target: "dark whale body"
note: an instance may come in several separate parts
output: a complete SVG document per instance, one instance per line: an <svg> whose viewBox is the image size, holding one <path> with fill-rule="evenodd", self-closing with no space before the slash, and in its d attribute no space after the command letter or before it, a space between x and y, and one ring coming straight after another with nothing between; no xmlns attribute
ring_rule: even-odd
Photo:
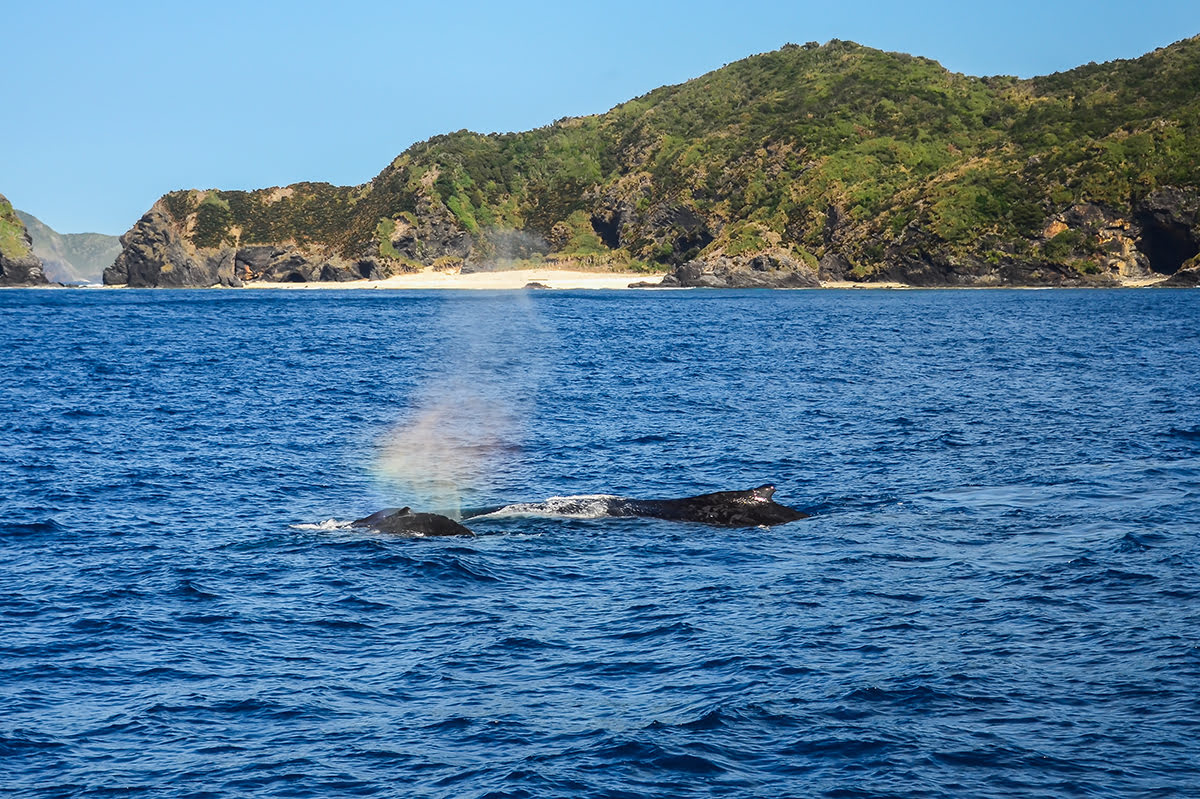
<svg viewBox="0 0 1200 799"><path fill-rule="evenodd" d="M778 525L809 517L807 513L776 503L773 499L775 486L766 484L750 490L717 492L678 499L638 499L601 495L556 498L542 503L515 504L474 514L480 516L495 513L526 514L541 514L582 518L613 517L645 517L734 528Z"/></svg>
<svg viewBox="0 0 1200 799"><path fill-rule="evenodd" d="M635 516L685 522L693 522L726 527L745 527L772 526L807 518L808 514L777 503L773 499L775 485L766 484L750 490L717 492L679 499L645 500L618 498L612 502L610 516Z"/></svg>
<svg viewBox="0 0 1200 799"><path fill-rule="evenodd" d="M414 513L407 507L398 509L387 508L351 523L351 527L367 527L385 533L412 536L474 536L472 531L454 520L442 515L430 513Z"/></svg>
<svg viewBox="0 0 1200 799"><path fill-rule="evenodd" d="M807 518L808 514L773 501L774 485L766 484L750 490L717 492L678 499L636 499L605 495L595 495L557 498L540 503L521 503L479 510L468 514L466 518L478 518L495 514L520 514L562 516L581 518L614 517L642 517L734 528L773 526ZM449 517L432 513L416 513L406 507L384 509L351 523L351 527L365 527L386 533L416 537L431 536L474 536L473 531Z"/></svg>

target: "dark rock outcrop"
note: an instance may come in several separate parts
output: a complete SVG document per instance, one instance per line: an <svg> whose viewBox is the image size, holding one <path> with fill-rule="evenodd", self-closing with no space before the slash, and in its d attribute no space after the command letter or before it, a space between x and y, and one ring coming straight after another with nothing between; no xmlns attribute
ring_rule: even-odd
<svg viewBox="0 0 1200 799"><path fill-rule="evenodd" d="M240 287L247 281L288 282L346 281L365 279L382 279L387 274L377 258L368 257L349 259L329 254L318 248L304 248L292 243L205 248L195 246L160 201L121 238L123 249L112 265L104 271L103 280L106 285L125 285L131 287Z"/></svg>
<svg viewBox="0 0 1200 799"><path fill-rule="evenodd" d="M315 256L293 246L256 245L238 248L234 254L235 276L242 281L289 282L342 282L366 279L376 280L385 278L385 272L377 259L366 257L352 261L343 258Z"/></svg>
<svg viewBox="0 0 1200 799"><path fill-rule="evenodd" d="M1155 285L1164 287L1177 288L1188 287L1188 288L1200 286L1200 264L1196 264L1187 266L1179 270L1173 275L1163 282Z"/></svg>
<svg viewBox="0 0 1200 799"><path fill-rule="evenodd" d="M1151 194L1135 206L1135 218L1138 231L1136 242L1137 249L1144 255L1147 265L1154 273L1175 276L1193 261L1200 255L1200 190L1168 187ZM1177 284L1189 285L1187 276L1181 276Z"/></svg>
<svg viewBox="0 0 1200 799"><path fill-rule="evenodd" d="M848 280L852 266L848 260L843 256L834 252L826 252L820 259L818 265L818 277L823 281L835 282Z"/></svg>
<svg viewBox="0 0 1200 799"><path fill-rule="evenodd" d="M873 280L885 282L891 281L913 286L931 287L1067 286L1112 285L1116 282L1108 276L1098 275L1088 278L1062 264L1031 256L1020 257L999 252L994 253L987 259L975 254L956 255L931 236L917 229L910 229L885 249L881 268L872 276Z"/></svg>
<svg viewBox="0 0 1200 799"><path fill-rule="evenodd" d="M813 269L785 252L773 251L749 256L729 256L721 255L711 258L692 260L678 267L665 277L660 285L666 287L733 288L808 288L819 287L820 282Z"/></svg>
<svg viewBox="0 0 1200 799"><path fill-rule="evenodd" d="M136 223L133 228L121 237L122 251L111 266L103 272L103 282L107 285L125 285L131 287L205 287L218 285L233 287L241 285L234 272L234 258L229 247L211 251L200 250L187 241L159 202Z"/></svg>
<svg viewBox="0 0 1200 799"><path fill-rule="evenodd" d="M440 259L448 258L462 261L472 254L475 241L462 227L446 206L428 194L420 194L415 202L415 212L392 219L394 226L389 236L388 244L394 256L412 262L431 264Z"/></svg>
<svg viewBox="0 0 1200 799"><path fill-rule="evenodd" d="M1167 287L1200 287L1200 190L1171 188L1157 192L1148 197L1140 204L1137 217L1143 231L1138 246L1146 255L1154 272L1170 275L1161 285Z"/></svg>
<svg viewBox="0 0 1200 799"><path fill-rule="evenodd" d="M0 194L0 286L35 286L48 284L40 259L33 253L32 240L26 227L16 215L11 205L4 196Z"/></svg>

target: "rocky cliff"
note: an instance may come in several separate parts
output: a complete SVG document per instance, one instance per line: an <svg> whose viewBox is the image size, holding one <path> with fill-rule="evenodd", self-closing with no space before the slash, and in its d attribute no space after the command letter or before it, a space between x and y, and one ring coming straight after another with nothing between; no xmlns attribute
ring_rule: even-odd
<svg viewBox="0 0 1200 799"><path fill-rule="evenodd" d="M124 285L132 287L240 287L247 281L300 282L378 279L387 274L374 257L346 258L328 244L314 242L300 236L274 241L250 238L251 243L242 243L239 236L232 241L224 237L214 240L204 237L205 207L215 205L208 198L221 196L215 192L189 192L169 196L159 201L120 239L122 250L111 266L104 270L103 282L108 285ZM182 211L173 201L180 199L185 201ZM194 200L192 207L185 204Z"/></svg>
<svg viewBox="0 0 1200 799"><path fill-rule="evenodd" d="M23 286L48 284L40 260L33 254L32 241L27 230L6 198L0 194L0 286Z"/></svg>
<svg viewBox="0 0 1200 799"><path fill-rule="evenodd" d="M1200 37L1143 56L1028 80L957 75L929 60L837 42L786 47L738 62L684 84L660 89L593 117L563 119L536 131L488 136L462 131L413 145L363 187L306 184L256 191L180 191L165 196L122 239L124 249L104 281L132 285L236 285L242 280L344 280L382 276L429 266L473 270L508 261L599 263L636 269L671 269L670 283L689 286L808 286L820 281L897 281L918 285L1104 285L1157 278L1184 285L1197 273L1200 250Z"/></svg>

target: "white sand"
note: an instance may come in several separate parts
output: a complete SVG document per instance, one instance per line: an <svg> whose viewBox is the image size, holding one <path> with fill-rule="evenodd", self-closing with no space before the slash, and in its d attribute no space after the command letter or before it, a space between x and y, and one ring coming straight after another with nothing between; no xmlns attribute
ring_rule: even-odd
<svg viewBox="0 0 1200 799"><path fill-rule="evenodd" d="M401 275L383 280L364 280L341 282L288 283L252 282L245 283L246 288L303 290L360 289L452 289L519 290L531 283L539 283L551 289L625 289L632 283L658 284L666 273L643 274L554 269L526 269L464 274L426 269L421 272ZM847 281L827 281L820 284L823 289L912 289L917 287L897 282L859 283ZM1121 279L1120 285L1131 288L1150 287L1165 280L1164 275L1151 277ZM938 288L1010 289L1019 287L997 286L977 287L929 287ZM86 288L124 288L124 286L106 286L90 285ZM1046 290L1051 286L1026 287Z"/></svg>
<svg viewBox="0 0 1200 799"><path fill-rule="evenodd" d="M822 281L820 286L821 288L844 289L901 289L912 288L907 284L892 282L866 283L858 283L850 281Z"/></svg>
<svg viewBox="0 0 1200 799"><path fill-rule="evenodd" d="M525 269L463 274L438 271L427 268L423 272L399 275L383 280L365 280L342 282L289 283L249 282L244 285L248 288L306 289L462 289L505 290L522 289L532 282L554 289L624 289L634 282L658 283L665 274L612 273L547 269Z"/></svg>

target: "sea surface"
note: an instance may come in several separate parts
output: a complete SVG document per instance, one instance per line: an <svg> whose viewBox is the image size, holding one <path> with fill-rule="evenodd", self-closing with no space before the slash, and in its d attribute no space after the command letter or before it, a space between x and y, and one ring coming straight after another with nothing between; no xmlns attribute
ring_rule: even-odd
<svg viewBox="0 0 1200 799"><path fill-rule="evenodd" d="M1200 794L1200 292L1182 290L508 292L16 290L0 292L0 791L14 797L1162 797ZM398 538L345 524L387 505L442 512L598 492L653 499L767 484L813 518L777 527L733 530L655 520L518 516L471 520L476 538Z"/></svg>

